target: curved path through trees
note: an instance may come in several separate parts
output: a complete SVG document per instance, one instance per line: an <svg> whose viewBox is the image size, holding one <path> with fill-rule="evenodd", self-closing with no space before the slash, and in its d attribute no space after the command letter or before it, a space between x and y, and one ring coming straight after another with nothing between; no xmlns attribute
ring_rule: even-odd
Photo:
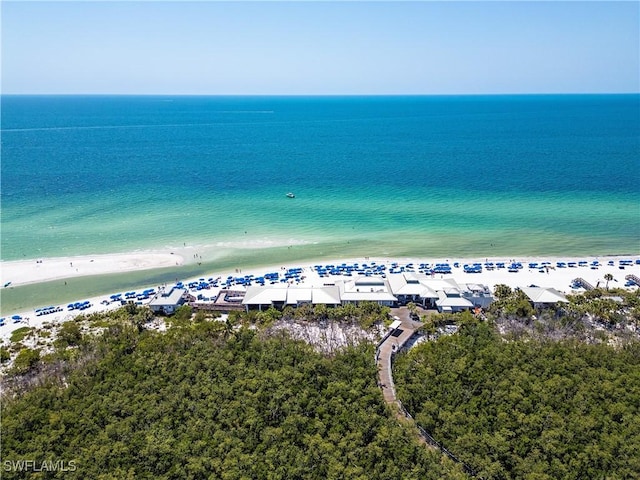
<svg viewBox="0 0 640 480"><path fill-rule="evenodd" d="M408 421L417 429L419 439L424 443L436 447L455 462L461 464L465 472L472 476L476 475L474 470L468 465L459 459L437 441L420 426L416 422L397 397L395 386L392 375L392 365L394 352L401 350L423 324L412 320L409 311L405 306L397 309L392 309L392 314L401 321L400 326L385 337L376 350L376 361L378 368L378 382L381 389L386 403L391 406L393 411L400 421Z"/></svg>
<svg viewBox="0 0 640 480"><path fill-rule="evenodd" d="M386 403L390 405L395 405L401 407L397 398L391 370L393 353L400 350L422 325L420 322L415 322L411 320L409 310L404 307L392 310L392 314L400 319L401 323L400 327L387 336L379 346L377 356L379 382Z"/></svg>

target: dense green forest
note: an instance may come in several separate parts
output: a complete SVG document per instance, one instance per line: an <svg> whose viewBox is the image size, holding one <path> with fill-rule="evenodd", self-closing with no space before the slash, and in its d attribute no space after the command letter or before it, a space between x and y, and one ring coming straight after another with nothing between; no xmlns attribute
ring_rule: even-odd
<svg viewBox="0 0 640 480"><path fill-rule="evenodd" d="M38 364L40 385L26 388L12 398L2 399L2 478L155 479L417 479L466 478L460 467L443 458L440 453L417 442L412 430L399 424L384 403L376 382L373 344L350 347L333 356L323 356L304 343L293 341L282 334L267 335L245 327L231 329L217 321L174 322L174 326L164 333L138 328L141 312L118 312L129 321L112 322L98 319L105 329L102 335L86 338L75 327L67 326L56 353ZM65 470L26 473L8 469L9 462L32 460L39 468L43 461L64 462Z"/></svg>
<svg viewBox="0 0 640 480"><path fill-rule="evenodd" d="M113 312L80 317L56 327L16 329L8 346L0 348L4 368L1 428L2 478L124 479L128 478L297 479L460 479L469 477L436 450L419 443L410 423L399 423L377 387L373 343L369 340L323 354L304 342L292 340L285 331L272 328L276 322L318 324L332 321L368 330L389 319L389 310L372 304L334 309L304 307L296 310L235 313L221 320L183 306L172 318L154 318L148 308L131 305ZM503 291L486 316L475 317L470 313L422 316L427 341L396 357L394 376L399 398L421 426L484 479L609 479L640 478L640 347L636 331L640 298L636 291L615 302L605 290L575 297L563 308L535 312L518 291ZM449 336L441 326L457 323L459 332ZM26 460L26 472L15 467Z"/></svg>
<svg viewBox="0 0 640 480"><path fill-rule="evenodd" d="M634 341L615 348L604 343L588 344L574 340L552 341L530 337L507 341L487 323L466 322L457 334L422 344L397 358L394 368L394 377L399 397L418 423L461 459L476 469L481 477L489 479L640 479L640 343Z"/></svg>

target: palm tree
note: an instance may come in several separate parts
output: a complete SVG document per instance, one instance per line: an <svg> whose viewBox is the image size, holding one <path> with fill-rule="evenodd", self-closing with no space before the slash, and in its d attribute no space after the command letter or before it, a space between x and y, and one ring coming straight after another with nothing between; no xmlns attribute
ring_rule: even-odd
<svg viewBox="0 0 640 480"><path fill-rule="evenodd" d="M231 311L227 316L227 318L224 324L223 335L226 340L231 334L233 334L236 326L241 320L241 314L236 311Z"/></svg>
<svg viewBox="0 0 640 480"><path fill-rule="evenodd" d="M436 334L437 330L436 326L433 321L433 320L430 315L426 315L423 320L424 320L424 323L422 327L421 327L427 338L427 340L431 340L434 335Z"/></svg>
<svg viewBox="0 0 640 480"><path fill-rule="evenodd" d="M613 280L613 275L610 273L608 273L604 275L604 279L606 280L606 285L605 287L607 291L608 289L608 285L609 281Z"/></svg>
<svg viewBox="0 0 640 480"><path fill-rule="evenodd" d="M413 321L413 319L417 319L418 316L417 311L417 306L414 302L410 302L407 304L407 308L410 314L410 317Z"/></svg>

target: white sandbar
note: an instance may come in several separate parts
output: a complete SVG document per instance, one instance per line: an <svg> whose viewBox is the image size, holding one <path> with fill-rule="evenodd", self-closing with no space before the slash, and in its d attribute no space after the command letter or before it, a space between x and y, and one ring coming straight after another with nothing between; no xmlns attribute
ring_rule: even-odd
<svg viewBox="0 0 640 480"><path fill-rule="evenodd" d="M171 253L159 253L139 252L141 253L110 254L70 257L45 258L41 260L8 261L0 263L0 280L2 287L9 282L11 287L77 277L127 272L183 265L184 261L182 256Z"/></svg>

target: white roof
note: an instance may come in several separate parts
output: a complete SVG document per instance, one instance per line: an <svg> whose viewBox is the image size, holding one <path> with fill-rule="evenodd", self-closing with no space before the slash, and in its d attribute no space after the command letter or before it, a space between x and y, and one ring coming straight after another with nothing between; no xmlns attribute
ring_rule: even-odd
<svg viewBox="0 0 640 480"><path fill-rule="evenodd" d="M447 288L441 291L447 296L453 296L458 297L456 296L461 296L462 294L461 290L458 288Z"/></svg>
<svg viewBox="0 0 640 480"><path fill-rule="evenodd" d="M287 288L277 287L249 286L242 303L246 305L264 305L271 304L275 302L285 302L287 298Z"/></svg>
<svg viewBox="0 0 640 480"><path fill-rule="evenodd" d="M402 321L400 320L395 320L390 324L389 328L393 330L397 329L402 323Z"/></svg>
<svg viewBox="0 0 640 480"><path fill-rule="evenodd" d="M459 285L454 279L450 278L444 278L442 279L435 276L432 278L427 276L420 281L424 286L429 288L434 291L446 290L452 288L459 289Z"/></svg>
<svg viewBox="0 0 640 480"><path fill-rule="evenodd" d="M285 303L294 305L300 303L310 303L312 300L312 288L303 288L299 287L297 288L291 287L287 289L287 299Z"/></svg>
<svg viewBox="0 0 640 480"><path fill-rule="evenodd" d="M436 301L436 305L443 308L448 307L457 307L472 308L473 304L468 300L463 297L445 297Z"/></svg>
<svg viewBox="0 0 640 480"><path fill-rule="evenodd" d="M186 293L186 289L172 288L171 290L158 293L149 303L150 306L156 306L177 305L179 302L183 294Z"/></svg>
<svg viewBox="0 0 640 480"><path fill-rule="evenodd" d="M423 290L420 294L420 297L425 298L438 298L438 293L431 288L423 285Z"/></svg>
<svg viewBox="0 0 640 480"><path fill-rule="evenodd" d="M377 277L369 276L357 276L352 278L354 279L345 283L352 283L356 286L384 286L388 287L388 283L385 279Z"/></svg>
<svg viewBox="0 0 640 480"><path fill-rule="evenodd" d="M326 286L324 287L318 287L313 289L312 294L312 304L341 304L339 288L336 286Z"/></svg>
<svg viewBox="0 0 640 480"><path fill-rule="evenodd" d="M530 300L535 303L545 303L549 304L560 303L569 303L567 299L564 294L552 288L532 287L525 287L521 289Z"/></svg>
<svg viewBox="0 0 640 480"><path fill-rule="evenodd" d="M402 273L404 274L391 275L389 278L389 285L394 295L416 295L424 297L423 293L429 295L432 291L420 283L419 279L416 275L409 273Z"/></svg>
<svg viewBox="0 0 640 480"><path fill-rule="evenodd" d="M252 286L248 287L243 302L246 305L268 305L276 302L280 302L293 305L300 303L310 302L314 304L340 304L340 294L338 286L312 287L301 287L289 285L279 285L270 286Z"/></svg>
<svg viewBox="0 0 640 480"><path fill-rule="evenodd" d="M468 291L475 292L483 292L487 290L487 288L485 285L472 283L466 283L468 284L464 284L464 286Z"/></svg>
<svg viewBox="0 0 640 480"><path fill-rule="evenodd" d="M371 301L375 302L382 301L389 301L394 302L398 299L390 293L384 291L378 292L368 292L362 291L360 292L343 292L341 295L341 299L344 301Z"/></svg>
<svg viewBox="0 0 640 480"><path fill-rule="evenodd" d="M340 290L340 297L342 301L348 301L355 302L364 301L370 301L377 302L381 301L390 302L394 302L398 300L392 293L388 282L383 279L374 279L367 277L361 277L353 281L344 281L337 283Z"/></svg>

